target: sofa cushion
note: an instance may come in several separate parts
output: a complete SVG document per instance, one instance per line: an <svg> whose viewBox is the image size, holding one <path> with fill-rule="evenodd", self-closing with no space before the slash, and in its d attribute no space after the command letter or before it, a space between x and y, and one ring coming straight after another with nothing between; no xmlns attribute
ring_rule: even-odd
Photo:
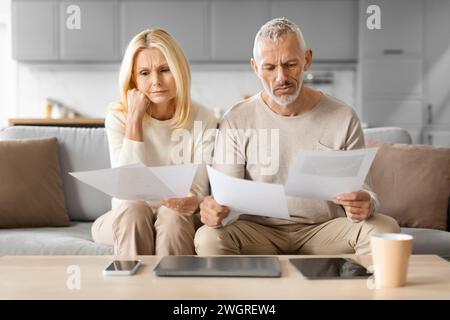
<svg viewBox="0 0 450 320"><path fill-rule="evenodd" d="M426 228L447 230L447 211L450 194L450 148L436 148L424 145L388 144L375 140L370 139L366 143L367 147L379 147L378 151L371 169L373 181L372 187L379 197L380 203L379 211L395 218L402 227Z"/></svg>
<svg viewBox="0 0 450 320"><path fill-rule="evenodd" d="M36 227L49 226L67 226L69 222L65 202L59 162L58 142L56 138L48 138L44 139L35 139L0 141L0 228Z"/></svg>
<svg viewBox="0 0 450 320"><path fill-rule="evenodd" d="M413 254L435 254L446 258L450 258L450 232L443 231L439 230L430 229L414 228L401 228L402 233L410 234L414 237L413 242Z"/></svg>
<svg viewBox="0 0 450 320"><path fill-rule="evenodd" d="M70 226L61 228L34 228L12 229L4 229L0 231L0 256L3 255L113 255L113 247L94 243L91 236L91 229L92 223L88 222L81 222L79 223L71 223Z"/></svg>
<svg viewBox="0 0 450 320"><path fill-rule="evenodd" d="M111 197L79 181L68 174L68 172L83 171L109 168L110 164L107 140L104 128L82 128L60 127L28 126L13 126L0 131L0 140L53 137L58 139L59 147L61 172L63 180L66 204L71 220L76 221L93 221L101 215L110 210L111 206Z"/></svg>

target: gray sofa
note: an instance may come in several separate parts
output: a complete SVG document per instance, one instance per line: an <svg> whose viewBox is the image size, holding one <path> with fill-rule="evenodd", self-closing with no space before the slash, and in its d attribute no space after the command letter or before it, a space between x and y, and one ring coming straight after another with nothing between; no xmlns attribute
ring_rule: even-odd
<svg viewBox="0 0 450 320"><path fill-rule="evenodd" d="M72 223L69 227L48 228L10 229L0 229L0 255L108 255L113 253L113 247L95 244L92 240L90 230L92 223L96 218L110 209L110 198L104 194L75 180L68 172L100 169L110 167L109 155L106 136L104 128L79 128L24 126L3 128L0 132L0 140L52 137L57 137L60 145L60 158L66 203ZM414 235L414 254L437 254L447 258L450 258L450 232L437 230L404 228L401 231ZM411 138L407 132L400 128L373 128L364 130L366 138L373 138L388 142L411 143Z"/></svg>

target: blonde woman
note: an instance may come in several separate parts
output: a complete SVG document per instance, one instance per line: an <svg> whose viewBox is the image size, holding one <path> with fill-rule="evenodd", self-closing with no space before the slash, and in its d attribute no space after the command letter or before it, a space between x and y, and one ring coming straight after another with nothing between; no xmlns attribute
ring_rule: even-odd
<svg viewBox="0 0 450 320"><path fill-rule="evenodd" d="M186 58L181 48L172 36L162 29L150 29L137 34L130 42L124 56L120 70L119 81L121 98L120 102L113 103L107 116L105 123L112 167L141 163L150 166L157 166L179 164L201 160L209 163L212 151L216 120L213 114L203 107L191 101L190 94L190 69ZM193 240L195 232L193 215L208 192L208 182L205 167L200 166L193 183L190 194L183 198L165 199L157 202L112 200L112 210L99 217L92 226L92 235L95 242L114 245L115 254L119 256L152 255L186 255L195 254Z"/></svg>

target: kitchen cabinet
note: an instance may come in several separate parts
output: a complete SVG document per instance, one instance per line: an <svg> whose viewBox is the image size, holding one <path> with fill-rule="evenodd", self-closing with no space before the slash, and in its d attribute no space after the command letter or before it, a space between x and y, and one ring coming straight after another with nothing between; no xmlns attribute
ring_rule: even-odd
<svg viewBox="0 0 450 320"><path fill-rule="evenodd" d="M34 61L73 62L77 61L108 62L120 62L127 46L132 37L142 30L154 27L162 27L171 33L178 41L191 62L248 62L252 55L253 40L260 27L272 17L286 16L300 25L305 35L307 44L314 50L314 61L356 61L358 49L357 42L358 0L323 0L319 1L301 0L146 0L12 0L13 14L13 58L22 61ZM66 21L70 14L66 12L68 5L75 5L80 8L81 18L81 29L67 29Z"/></svg>
<svg viewBox="0 0 450 320"><path fill-rule="evenodd" d="M414 99L372 98L366 98L364 104L365 108L362 114L363 119L372 127L387 126L399 126L403 127L416 125L424 123L424 114L421 100Z"/></svg>
<svg viewBox="0 0 450 320"><path fill-rule="evenodd" d="M58 39L56 35L59 21L57 13L59 4L55 1L35 1L29 0L27 1L12 1L12 58L26 61L31 60L39 61L56 60L59 58L59 47Z"/></svg>
<svg viewBox="0 0 450 320"><path fill-rule="evenodd" d="M286 17L299 25L301 29L308 47L312 48L313 52L313 59L316 61L324 60L331 61L341 60L356 61L358 57L358 1L352 0L316 1L311 1L303 0L299 1L285 0L273 0L271 3L271 14L272 18L279 17Z"/></svg>
<svg viewBox="0 0 450 320"><path fill-rule="evenodd" d="M12 0L13 42L12 58L21 61L70 61L117 62L121 61L122 56L128 43L134 35L145 29L153 27L162 27L171 33L180 43L187 56L193 61L208 61L210 57L209 1L205 0L130 1L116 0L96 0L92 1L84 0L73 1L69 0L58 1L34 0ZM66 25L66 20L69 15L66 10L69 5L76 5L80 8L81 20L81 29L69 29Z"/></svg>
<svg viewBox="0 0 450 320"><path fill-rule="evenodd" d="M423 47L424 53L424 100L429 114L427 123L431 125L436 125L441 127L445 127L450 131L450 75L449 71L450 61L450 54L448 36L450 29L450 21L449 17L450 7L450 1L446 0L425 1L424 28L424 43Z"/></svg>
<svg viewBox="0 0 450 320"><path fill-rule="evenodd" d="M257 32L263 24L269 20L270 14L270 2L262 0L232 1L220 1L216 0L211 2L211 32L212 60L217 61L243 61L248 62L253 56L253 41Z"/></svg>
<svg viewBox="0 0 450 320"><path fill-rule="evenodd" d="M119 5L118 1L81 1L65 0L60 3L60 9L59 16L61 17L60 21L60 52L62 60L91 61L116 61L120 59L119 52L119 24L118 20L119 16L118 11ZM71 15L67 13L67 8L71 5L77 5L80 9L81 22L80 29L69 29L66 25L66 19Z"/></svg>
<svg viewBox="0 0 450 320"><path fill-rule="evenodd" d="M368 97L393 98L414 98L421 99L423 90L422 85L422 61L419 59L363 59L360 66L363 70L363 83L367 84L364 90L364 95Z"/></svg>
<svg viewBox="0 0 450 320"><path fill-rule="evenodd" d="M426 130L424 133L424 143L437 147L441 147L450 148L450 130L435 130L431 129L433 130Z"/></svg>
<svg viewBox="0 0 450 320"><path fill-rule="evenodd" d="M399 0L395 1L375 0L361 0L360 5L359 63L358 70L359 85L358 92L359 107L362 120L371 127L378 126L399 126L408 130L412 136L414 143L421 143L423 129L426 122L423 93L423 54L422 50L423 40L422 34L423 22L423 0ZM369 29L365 23L369 14L365 12L369 5L379 5L381 14L381 30Z"/></svg>
<svg viewBox="0 0 450 320"><path fill-rule="evenodd" d="M363 26L360 28L361 32L362 51L361 52L362 56L372 58L387 56L400 56L412 58L420 58L422 55L422 47L423 11L423 0L363 0L362 5L364 12ZM370 15L365 13L365 9L370 5L377 5L380 7L381 19L381 30L371 30L366 27L366 18Z"/></svg>
<svg viewBox="0 0 450 320"><path fill-rule="evenodd" d="M155 1L135 1L122 1L121 15L122 29L122 41L121 52L124 53L129 42L137 33L146 29L157 27L163 28L173 35L180 44L184 51L190 61L205 61L210 59L209 44L210 29L208 26L208 16L209 2L205 0L177 0Z"/></svg>

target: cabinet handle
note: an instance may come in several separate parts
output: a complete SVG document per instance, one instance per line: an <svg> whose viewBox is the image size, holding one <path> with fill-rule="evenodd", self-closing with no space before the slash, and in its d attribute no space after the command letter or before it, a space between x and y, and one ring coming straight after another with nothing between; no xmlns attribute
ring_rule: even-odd
<svg viewBox="0 0 450 320"><path fill-rule="evenodd" d="M432 104L428 104L430 105L427 105L427 114L428 112L427 122L428 124L432 124L433 119L432 108Z"/></svg>
<svg viewBox="0 0 450 320"><path fill-rule="evenodd" d="M383 52L384 55L400 55L404 53L405 52L401 49L384 49Z"/></svg>
<svg viewBox="0 0 450 320"><path fill-rule="evenodd" d="M427 136L428 140L428 144L430 145L433 145L433 135L432 134L428 134L428 138Z"/></svg>

